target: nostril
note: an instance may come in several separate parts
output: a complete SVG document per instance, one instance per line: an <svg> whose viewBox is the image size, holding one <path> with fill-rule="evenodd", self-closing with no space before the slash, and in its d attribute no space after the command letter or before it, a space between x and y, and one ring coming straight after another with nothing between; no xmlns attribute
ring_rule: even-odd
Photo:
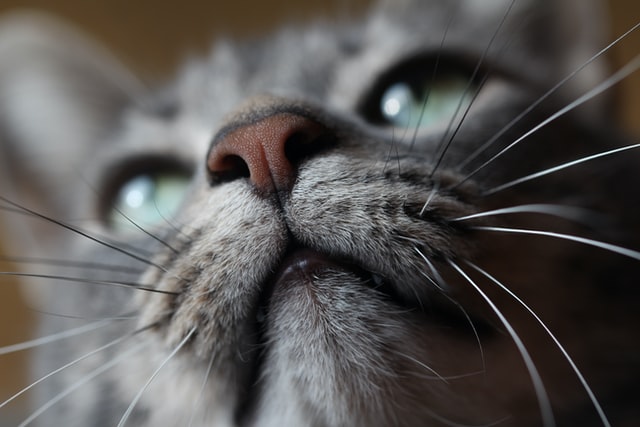
<svg viewBox="0 0 640 427"><path fill-rule="evenodd" d="M228 154L228 155L218 158L216 162L209 163L209 170L212 183L220 183L229 182L241 178L250 178L250 170L248 165L240 155Z"/></svg>
<svg viewBox="0 0 640 427"><path fill-rule="evenodd" d="M283 112L270 115L242 126L235 126L228 131L221 131L214 139L207 155L207 167L212 184L226 182L245 177L261 195L291 190L296 180L298 169L304 160L319 153L336 143L334 133L319 122L298 113Z"/></svg>
<svg viewBox="0 0 640 427"><path fill-rule="evenodd" d="M312 156L321 151L329 145L328 140L323 134L317 135L317 134L304 131L300 131L294 133L288 137L284 147L284 154L291 164L297 165L307 158Z"/></svg>

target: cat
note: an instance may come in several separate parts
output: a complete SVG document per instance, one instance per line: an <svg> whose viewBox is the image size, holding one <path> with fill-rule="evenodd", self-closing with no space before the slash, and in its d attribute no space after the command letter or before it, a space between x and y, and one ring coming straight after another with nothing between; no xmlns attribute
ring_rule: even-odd
<svg viewBox="0 0 640 427"><path fill-rule="evenodd" d="M638 67L638 60L611 72L601 57L608 50L598 28L602 16L596 1L405 0L379 3L360 21L285 29L262 41L217 43L210 56L186 63L173 82L149 91L103 49L50 18L34 15L7 17L0 27L0 202L9 252L23 269L4 276L22 276L42 317L38 334L52 339L35 346L33 408L21 425L72 426L632 426L638 419L640 263L640 148L614 127L608 88Z"/></svg>

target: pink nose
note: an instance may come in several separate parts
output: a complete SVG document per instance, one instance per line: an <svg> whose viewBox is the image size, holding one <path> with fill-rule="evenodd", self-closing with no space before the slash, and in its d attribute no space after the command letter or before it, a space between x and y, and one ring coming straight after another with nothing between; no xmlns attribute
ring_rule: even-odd
<svg viewBox="0 0 640 427"><path fill-rule="evenodd" d="M290 191L295 182L299 165L305 159L323 149L331 142L329 130L317 122L301 115L293 113L278 113L249 124L233 129L215 140L208 155L207 167L214 182L226 182L241 178L248 178L258 191L265 194L280 191Z"/></svg>

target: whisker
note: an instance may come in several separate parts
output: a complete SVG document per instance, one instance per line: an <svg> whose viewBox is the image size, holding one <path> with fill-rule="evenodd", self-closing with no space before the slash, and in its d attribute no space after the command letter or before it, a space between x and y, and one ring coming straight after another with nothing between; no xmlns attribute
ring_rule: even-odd
<svg viewBox="0 0 640 427"><path fill-rule="evenodd" d="M127 282L91 279L79 277L64 276L18 272L6 271L0 271L0 276L22 277L35 278L54 280L76 283L121 287L129 289L141 290L141 291L171 295L179 295L179 292L168 291L154 288L148 285L143 285L133 282Z"/></svg>
<svg viewBox="0 0 640 427"><path fill-rule="evenodd" d="M0 355L3 355L28 349L44 345L71 337L87 333L108 325L115 321L110 319L105 319L78 327L43 337L16 344L0 347Z"/></svg>
<svg viewBox="0 0 640 427"><path fill-rule="evenodd" d="M100 375L112 368L119 363L129 358L133 354L148 344L146 343L139 343L137 345L119 355L119 356L111 360L82 378L75 383L64 390L41 406L36 410L26 419L17 427L25 427L47 410L74 391L81 387Z"/></svg>
<svg viewBox="0 0 640 427"><path fill-rule="evenodd" d="M140 256L150 257L154 254L153 252L140 248L124 242L111 239L94 231L92 234L94 238L108 244L115 245L124 250L128 250ZM0 210L31 217L36 216L32 212L25 210L26 208L21 207L20 209L4 205L0 205ZM84 222L92 220L73 218L75 219L69 219L64 223L67 225L74 228L77 234L81 232L87 234L90 232L80 227L71 225L71 224ZM39 218L51 222L49 217L43 215ZM0 196L0 201L4 201L2 199Z"/></svg>
<svg viewBox="0 0 640 427"><path fill-rule="evenodd" d="M488 71L483 77L481 82L479 83L462 115L457 122L454 130L449 134L453 126L454 121L458 115L464 99L468 92L465 90L462 95L455 113L450 122L444 135L443 139L439 144L436 156L437 160L429 176L432 177L438 169L455 138L459 132L475 101L480 94L490 75ZM473 77L470 78L469 87L473 81ZM443 143L446 139L447 143Z"/></svg>
<svg viewBox="0 0 640 427"><path fill-rule="evenodd" d="M80 262L68 260L47 258L29 257L5 256L0 256L0 261L2 261L17 264L24 264L45 265L52 266L69 267L81 269L94 270L114 271L123 273L142 274L143 270L136 268L117 265L92 262Z"/></svg>
<svg viewBox="0 0 640 427"><path fill-rule="evenodd" d="M415 358L403 353L395 353L413 362L418 365L422 368L432 373L434 375L432 376L427 376L427 378L432 379L437 379L447 384L449 383L448 379L440 374L432 368L424 363L416 359Z"/></svg>
<svg viewBox="0 0 640 427"><path fill-rule="evenodd" d="M421 274L426 278L438 289L441 291L441 294L459 309L467 320L473 332L477 342L481 358L483 369L485 369L486 363L483 346L478 332L471 318L468 314L464 307L448 295L447 291L450 287L445 281L440 274L433 263L416 247L413 247L427 265L432 274L434 275L435 279L431 278L428 274Z"/></svg>
<svg viewBox="0 0 640 427"><path fill-rule="evenodd" d="M206 371L204 375L204 379L201 385L200 390L198 394L198 398L194 402L188 424L188 427L191 427L193 424L196 411L199 407L202 402L204 394L205 387L209 380L210 373L212 369L216 353L212 352Z"/></svg>
<svg viewBox="0 0 640 427"><path fill-rule="evenodd" d="M156 200L154 200L154 204L156 211L165 224L171 228L175 232L183 237L190 238L190 236L183 231L183 228L187 226L181 221L179 222L174 219L176 218L169 218L163 214L161 210L158 206ZM176 222L181 226L179 226L173 223Z"/></svg>
<svg viewBox="0 0 640 427"><path fill-rule="evenodd" d="M141 232L162 245L167 248L175 254L180 252L172 246L170 244L154 234L150 232L140 225L135 221L119 209L113 206L111 208L114 210L128 222Z"/></svg>
<svg viewBox="0 0 640 427"><path fill-rule="evenodd" d="M456 128L451 133L451 131L464 102L465 97L471 90L473 82L476 78L484 61L497 37L510 14L516 0L511 0L497 27L479 59L461 96L455 111L440 142L439 142L437 151L437 159L429 176L431 178L439 167L447 152L461 125L469 111L473 102L477 97L484 83L486 82L487 76L486 76L473 95L470 105L466 109Z"/></svg>
<svg viewBox="0 0 640 427"><path fill-rule="evenodd" d="M602 422L605 427L612 427L606 416L594 393L589 386L586 380L566 350L555 336L535 312L519 297L494 277L484 270L475 264L469 261L465 261L467 265L473 268L505 291L531 314L554 342L570 365L576 375L587 393L599 416Z"/></svg>
<svg viewBox="0 0 640 427"><path fill-rule="evenodd" d="M427 265L429 269L435 278L434 279L427 275L423 275L426 277L444 294L446 294L446 290L449 289L449 285L445 281L432 263L425 254L420 251L418 247L414 247L414 249L419 255Z"/></svg>
<svg viewBox="0 0 640 427"><path fill-rule="evenodd" d="M6 212L21 214L25 214L25 212L23 210L13 207L8 206L0 205L0 209L1 209Z"/></svg>
<svg viewBox="0 0 640 427"><path fill-rule="evenodd" d="M399 235L394 237L398 238L397 239L405 241L411 243L415 245L421 245L423 242L417 238L413 238L408 236Z"/></svg>
<svg viewBox="0 0 640 427"><path fill-rule="evenodd" d="M0 201L8 204L32 216L39 218L63 228L88 239L115 251L123 254L148 265L150 265L159 269L164 272L168 272L166 268L150 260L103 240L97 238L75 227L60 221L18 204L0 195Z"/></svg>
<svg viewBox="0 0 640 427"><path fill-rule="evenodd" d="M430 417L442 424L451 427L490 427L502 424L509 418L506 417L490 423L476 424L463 424L452 421L438 414L434 411L427 408L422 408L422 410L425 410L429 417Z"/></svg>
<svg viewBox="0 0 640 427"><path fill-rule="evenodd" d="M148 259L157 254L151 249L144 249L131 243L121 240L117 240L109 236L93 231L91 234L98 239L102 241L118 247L125 250L129 251L142 257ZM78 230L83 231L88 234L89 232L79 227L76 227Z"/></svg>
<svg viewBox="0 0 640 427"><path fill-rule="evenodd" d="M532 128L475 169L451 188L456 188L467 181L504 154L525 139L550 123L588 101L599 95L621 81L640 68L640 54L626 65L597 86L553 114Z"/></svg>
<svg viewBox="0 0 640 427"><path fill-rule="evenodd" d="M397 354L415 363L422 368L434 373L434 375L430 375L420 374L420 379L435 380L440 380L448 384L452 381L478 376L484 374L484 370L455 375L446 375L446 376L439 374L427 365L412 357L405 354L396 352L395 354Z"/></svg>
<svg viewBox="0 0 640 427"><path fill-rule="evenodd" d="M29 309L36 312L36 313L54 317L70 319L83 320L87 321L110 320L131 320L136 319L138 315L138 311L133 311L129 313L123 313L122 315L118 315L105 317L90 317L77 315L63 314L42 310L34 308Z"/></svg>
<svg viewBox="0 0 640 427"><path fill-rule="evenodd" d="M439 190L439 185L440 185L438 181L436 181L433 186L428 197L423 206L420 212L419 216L422 217L424 213Z"/></svg>
<svg viewBox="0 0 640 427"><path fill-rule="evenodd" d="M552 237L584 244L600 248L605 250L623 255L640 261L640 252L626 248L611 244L595 240L577 236L559 233L546 231L526 229L506 228L502 227L480 226L473 227L473 229L477 230L495 232L521 234Z"/></svg>
<svg viewBox="0 0 640 427"><path fill-rule="evenodd" d="M389 164L392 158L392 151L395 150L397 164L398 174L402 173L401 172L400 165L400 160L398 154L398 143L395 134L395 129L393 126L391 129L391 142L389 145L389 149L386 156L384 165L382 169L383 174L386 173Z"/></svg>
<svg viewBox="0 0 640 427"><path fill-rule="evenodd" d="M535 391L544 425L550 427L555 426L555 422L551 405L545 387L532 359L524 344L517 333L500 310L486 294L481 289L456 263L449 259L448 262L479 294L491 308L508 332L517 347L526 366L534 386Z"/></svg>
<svg viewBox="0 0 640 427"><path fill-rule="evenodd" d="M477 329L472 320L471 317L462 305L446 294L443 295L460 310L472 329L479 350L482 367L482 372L486 372L486 360L484 350L480 336Z"/></svg>
<svg viewBox="0 0 640 427"><path fill-rule="evenodd" d="M153 373L136 395L118 423L117 427L123 427L132 412L138 401L139 401L143 394L151 383L156 377L162 369L178 352L189 340L196 330L195 326L190 331L184 338L176 347L164 360Z"/></svg>
<svg viewBox="0 0 640 427"><path fill-rule="evenodd" d="M62 371L77 364L82 361L100 352L116 345L134 336L143 331L153 327L156 324L154 324L138 329L135 331L113 340L106 344L89 352L78 358L60 367L38 379L9 398L0 404L0 408L1 408L22 395L44 381Z"/></svg>
<svg viewBox="0 0 640 427"><path fill-rule="evenodd" d="M516 124L529 114L538 106L556 92L570 80L590 64L599 58L613 47L640 27L640 23L638 23L598 52L576 69L556 84L506 125L491 138L477 149L473 153L460 163L458 170L464 169L468 164L489 147Z"/></svg>
<svg viewBox="0 0 640 427"><path fill-rule="evenodd" d="M550 215L578 222L585 222L585 218L596 215L593 212L586 209L571 206L551 204L527 204L477 213L447 220L453 222L457 222L486 217L517 213L537 213Z"/></svg>
<svg viewBox="0 0 640 427"><path fill-rule="evenodd" d="M147 236L156 241L170 250L174 253L180 252L174 248L164 240L154 234L150 232L135 221L121 210L113 204L109 207L130 224L135 228ZM98 196L100 193L96 188L87 181L83 179L83 182ZM160 213L157 205L154 200L154 203L156 210L160 215L163 220L164 218Z"/></svg>
<svg viewBox="0 0 640 427"><path fill-rule="evenodd" d="M592 155L558 165L520 178L500 185L488 190L483 191L482 195L486 196L494 194L498 192L517 185L553 173L586 162L604 157L610 155L638 148L640 148L640 144L633 144Z"/></svg>
<svg viewBox="0 0 640 427"><path fill-rule="evenodd" d="M438 69L440 64L442 53L444 50L444 44L448 34L448 32L460 6L460 2L457 2L452 9L445 27L443 33L438 50L437 51L432 74L431 79L431 83L428 87L428 90L423 100L421 109L417 124L415 127L409 150L411 152L417 140L419 125L422 121L424 117L432 89L435 83Z"/></svg>

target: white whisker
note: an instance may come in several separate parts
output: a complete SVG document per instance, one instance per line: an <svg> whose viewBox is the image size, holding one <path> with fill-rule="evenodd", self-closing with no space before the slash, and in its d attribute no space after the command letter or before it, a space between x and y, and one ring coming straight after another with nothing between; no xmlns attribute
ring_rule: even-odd
<svg viewBox="0 0 640 427"><path fill-rule="evenodd" d="M406 354L400 353L395 353L415 363L424 369L432 373L434 375L427 378L433 379L437 379L443 381L443 382L448 384L448 380L447 379L432 368L424 363Z"/></svg>
<svg viewBox="0 0 640 427"><path fill-rule="evenodd" d="M493 302L469 276L455 263L451 260L448 260L449 264L473 287L491 308L508 332L518 349L526 366L534 386L535 391L538 401L544 426L550 427L555 426L555 422L550 402L545 387L532 359L524 344L517 333L500 310Z"/></svg>
<svg viewBox="0 0 640 427"><path fill-rule="evenodd" d="M146 344L140 343L129 350L122 353L117 357L111 360L84 377L48 401L31 414L28 418L23 421L18 427L25 427L47 410L77 389L81 387L121 362L127 359L130 355L139 350Z"/></svg>
<svg viewBox="0 0 640 427"><path fill-rule="evenodd" d="M441 291L442 291L444 294L449 287L442 277L433 264L418 248L419 247L414 247L415 251L417 252L427 265L429 269L435 278L434 279L427 275L423 275L428 278L429 278L432 283Z"/></svg>
<svg viewBox="0 0 640 427"><path fill-rule="evenodd" d="M445 281L437 270L432 262L416 247L413 247L427 265L435 279L431 278L428 274L422 273L422 275L426 278L437 288L441 291L441 294L459 309L467 320L473 332L477 342L481 358L482 366L484 371L486 365L484 351L479 334L471 318L466 311L461 305L448 295L447 291L450 287Z"/></svg>
<svg viewBox="0 0 640 427"><path fill-rule="evenodd" d="M65 314L57 313L50 311L41 310L33 308L32 311L41 314L54 317L70 319L82 320L87 321L110 320L130 320L137 319L138 313L137 311L133 311L126 313L109 316L90 317L83 315Z"/></svg>
<svg viewBox="0 0 640 427"><path fill-rule="evenodd" d="M195 326L183 339L176 347L163 361L153 373L146 382L143 386L138 392L130 404L120 420L117 427L123 427L131 414L134 408L148 387L164 367L178 352L187 342L191 337L196 330Z"/></svg>
<svg viewBox="0 0 640 427"><path fill-rule="evenodd" d="M447 380L447 383L454 381L482 375L485 374L485 370L479 370L477 371L455 375L450 375L442 376L443 380ZM440 378L432 375L422 374L413 374L422 379L429 380L438 380L442 378ZM416 361L417 363L421 365L421 363Z"/></svg>
<svg viewBox="0 0 640 427"><path fill-rule="evenodd" d="M420 212L419 216L422 217L424 213L437 193L439 189L439 184L437 181L432 188L427 199L424 204Z"/></svg>
<svg viewBox="0 0 640 427"><path fill-rule="evenodd" d="M179 254L179 251L164 240L155 234L149 232L146 228L139 224L115 206L110 206L117 214L123 218L130 224L135 228L152 239L156 241L168 249L175 254Z"/></svg>
<svg viewBox="0 0 640 427"><path fill-rule="evenodd" d="M585 217L594 216L593 212L586 209L563 205L545 204L527 204L477 213L448 220L452 222L457 222L480 218L507 214L520 213L537 213L550 215L578 222L584 221Z"/></svg>
<svg viewBox="0 0 640 427"><path fill-rule="evenodd" d="M509 4L504 13L501 20L484 50L477 63L475 68L470 77L466 87L460 99L440 142L439 142L435 157L437 159L429 176L433 177L443 160L460 127L465 119L481 89L482 85L475 91L470 104L458 122L457 129L453 128L466 96L472 88L473 82L476 78L484 61L496 39L503 27L516 1L512 0Z"/></svg>
<svg viewBox="0 0 640 427"><path fill-rule="evenodd" d="M8 205L21 211L23 214L37 218L54 225L56 225L76 235L80 236L96 243L102 246L113 250L147 265L155 267L164 272L168 272L166 268L150 260L129 250L125 249L125 245L112 243L105 239L102 239L88 232L64 222L48 216L34 210L21 205L6 198L7 197L0 196L0 201Z"/></svg>
<svg viewBox="0 0 640 427"><path fill-rule="evenodd" d="M125 340L134 336L144 329L141 329L134 332L118 338L98 348L93 350L74 360L58 368L35 381L12 396L0 404L0 408L1 408L17 398L40 383L62 371L104 350L116 345Z"/></svg>
<svg viewBox="0 0 640 427"><path fill-rule="evenodd" d="M113 271L140 275L143 271L142 269L118 265L95 262L81 262L65 259L42 258L34 257L29 257L7 256L0 256L0 261L4 261L16 264L41 265L47 266L66 267L84 270L96 270Z"/></svg>
<svg viewBox="0 0 640 427"><path fill-rule="evenodd" d="M640 252L626 248L611 244L577 236L539 230L523 229L485 226L477 226L472 228L476 230L499 232L506 233L523 234L552 237L576 242L600 248L632 258L640 261Z"/></svg>
<svg viewBox="0 0 640 427"><path fill-rule="evenodd" d="M452 9L442 35L439 47L437 51L432 73L431 78L431 82L428 88L429 88L426 95L423 100L421 109L416 126L414 127L414 131L409 150L411 152L417 140L420 127L419 124L422 122L426 112L426 108L430 99L431 93L431 89L435 82L440 64L442 53L444 50L444 44L454 19L457 14L460 3L456 3Z"/></svg>
<svg viewBox="0 0 640 427"><path fill-rule="evenodd" d="M488 73L473 94L471 101L458 121L456 128L453 128L465 98L471 89L480 69L486 58L489 52L511 12L516 0L511 0L504 13L496 29L493 33L479 60L469 79L456 108L438 145L435 156L436 160L429 176L431 178L439 167L456 135L466 118L482 87L487 78ZM507 49L505 44L502 49Z"/></svg>
<svg viewBox="0 0 640 427"><path fill-rule="evenodd" d="M458 166L458 171L467 166L470 162L483 152L517 123L525 117L546 99L556 92L570 80L590 64L599 58L605 53L640 27L640 22L634 26L598 52L546 92L521 113L513 119L490 139L477 149Z"/></svg>
<svg viewBox="0 0 640 427"><path fill-rule="evenodd" d="M481 360L482 367L482 371L485 372L486 370L486 360L483 346L478 332L476 327L473 323L472 319L462 305L454 300L450 297L444 293L444 296L460 310L472 329L474 335L477 342Z"/></svg>
<svg viewBox="0 0 640 427"><path fill-rule="evenodd" d="M513 142L479 166L470 173L455 185L458 186L465 182L487 166L493 162L522 141L550 123L588 101L602 93L621 81L640 68L640 54L622 68L607 79L589 91L550 116L518 138Z"/></svg>
<svg viewBox="0 0 640 427"><path fill-rule="evenodd" d="M389 145L389 149L385 158L384 165L382 169L383 174L386 173L388 165L392 158L392 151L395 150L397 163L398 173L399 175L401 171L400 168L400 161L398 157L398 140L395 134L395 128L392 128L391 131L392 134L391 138L391 142Z"/></svg>
<svg viewBox="0 0 640 427"><path fill-rule="evenodd" d="M415 245L419 245L423 243L422 242L420 239L416 238L412 238L408 236L405 236L399 235L395 237L397 238L397 239L406 241Z"/></svg>
<svg viewBox="0 0 640 427"><path fill-rule="evenodd" d="M207 367L201 387L199 392L198 397L193 404L188 424L188 427L191 427L193 424L196 411L202 402L204 393L205 387L208 382L210 378L210 373L212 369L216 353L212 352L209 363Z"/></svg>
<svg viewBox="0 0 640 427"><path fill-rule="evenodd" d="M485 196L490 195L514 186L543 176L548 175L573 166L610 155L638 148L640 148L640 144L634 144L632 145L626 146L588 156L558 165L517 179L498 186L483 192Z"/></svg>
<svg viewBox="0 0 640 427"><path fill-rule="evenodd" d="M36 279L43 279L76 283L81 283L91 285L111 286L154 293L177 295L177 293L157 289L151 286L135 282L114 281L90 279L83 277L77 277L67 276L18 272L14 271L0 271L0 276L5 276L22 277Z"/></svg>
<svg viewBox="0 0 640 427"><path fill-rule="evenodd" d="M95 322L61 332L43 337L16 344L5 346L0 348L0 355L2 355L24 350L51 343L57 341L92 331L111 324L115 320L111 319L106 319Z"/></svg>
<svg viewBox="0 0 640 427"><path fill-rule="evenodd" d="M506 292L530 313L542 327L554 342L565 358L568 362L584 388L596 410L598 413L603 425L606 427L612 427L593 392L582 374L566 350L555 336L535 312L520 298L494 277L480 267L469 261L465 261L467 265L473 268L477 271L482 274Z"/></svg>

